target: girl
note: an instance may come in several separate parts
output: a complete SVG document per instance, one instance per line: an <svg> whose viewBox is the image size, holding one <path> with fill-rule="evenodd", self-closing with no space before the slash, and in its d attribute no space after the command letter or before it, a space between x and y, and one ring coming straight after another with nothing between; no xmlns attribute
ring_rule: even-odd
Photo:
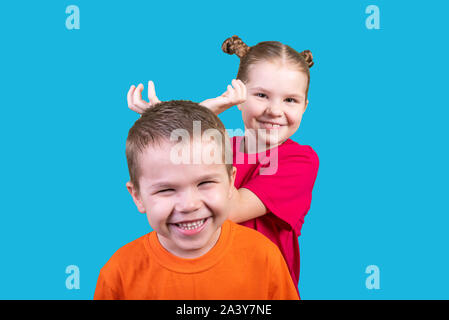
<svg viewBox="0 0 449 320"><path fill-rule="evenodd" d="M225 53L237 55L241 60L237 76L228 87L226 92L217 98L206 100L200 103L218 114L236 104L242 113L245 130L244 137L232 137L233 151L233 163L237 170L234 195L232 201L233 210L230 219L245 226L258 230L274 242L280 249L286 261L293 280L297 287L299 279L300 260L298 240L305 216L310 208L313 187L316 179L319 165L318 156L310 146L301 145L289 139L299 127L302 117L308 104L308 92L310 77L309 68L313 65L312 54L307 50L300 53L286 45L273 41L262 42L250 48L236 35L224 41L222 48ZM143 88L142 83L137 87L131 86L128 95L128 107L139 113L159 102L156 96L153 82L149 81L148 92L150 102L143 101L141 95Z"/></svg>

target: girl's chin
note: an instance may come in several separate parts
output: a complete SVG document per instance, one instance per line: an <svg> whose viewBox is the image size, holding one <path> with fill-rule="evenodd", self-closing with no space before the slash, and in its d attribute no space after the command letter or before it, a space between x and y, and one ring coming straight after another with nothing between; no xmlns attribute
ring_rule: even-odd
<svg viewBox="0 0 449 320"><path fill-rule="evenodd" d="M276 146L280 144L284 139L283 140L283 135L278 134L274 134L266 133L258 136L259 143L263 146L264 144L267 148L271 148Z"/></svg>

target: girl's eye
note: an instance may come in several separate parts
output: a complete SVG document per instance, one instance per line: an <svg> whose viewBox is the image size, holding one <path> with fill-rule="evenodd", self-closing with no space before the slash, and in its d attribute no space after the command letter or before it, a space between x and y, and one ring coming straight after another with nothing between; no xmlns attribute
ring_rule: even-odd
<svg viewBox="0 0 449 320"><path fill-rule="evenodd" d="M287 98L286 101L290 103L293 102L294 103L298 102L293 98Z"/></svg>
<svg viewBox="0 0 449 320"><path fill-rule="evenodd" d="M256 96L262 98L268 97L263 93L257 93Z"/></svg>

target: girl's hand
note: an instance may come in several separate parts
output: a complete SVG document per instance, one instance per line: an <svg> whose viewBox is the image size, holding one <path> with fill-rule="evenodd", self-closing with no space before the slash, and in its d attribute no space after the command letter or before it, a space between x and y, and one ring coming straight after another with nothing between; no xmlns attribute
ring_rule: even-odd
<svg viewBox="0 0 449 320"><path fill-rule="evenodd" d="M143 84L139 84L136 88L133 84L128 92L127 97L128 105L129 109L141 114L147 109L151 107L160 102L156 95L155 90L154 84L151 80L148 83L148 96L149 102L144 101L142 98L142 92L144 88Z"/></svg>
<svg viewBox="0 0 449 320"><path fill-rule="evenodd" d="M239 105L246 101L247 93L245 84L240 80L233 79L232 82L232 86L230 85L227 86L227 91L220 96L215 98L206 100L200 103L202 105L208 108L218 115L220 113L235 105Z"/></svg>

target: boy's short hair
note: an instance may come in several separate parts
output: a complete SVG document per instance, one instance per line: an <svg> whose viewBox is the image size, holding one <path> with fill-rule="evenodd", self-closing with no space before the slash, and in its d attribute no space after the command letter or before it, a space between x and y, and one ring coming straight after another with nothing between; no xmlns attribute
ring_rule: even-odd
<svg viewBox="0 0 449 320"><path fill-rule="evenodd" d="M169 141L173 131L179 129L185 129L192 139L194 131L194 121L199 121L201 125L201 136L207 129L215 129L221 134L222 158L227 170L228 175L231 176L233 166L232 163L232 146L231 148L229 137L221 120L209 109L191 101L181 100L173 100L171 101L161 102L154 106L147 109L142 115L134 124L129 131L126 143L126 155L131 183L139 190L138 180L140 175L139 157L147 147ZM225 159L231 159L230 163L226 163Z"/></svg>

